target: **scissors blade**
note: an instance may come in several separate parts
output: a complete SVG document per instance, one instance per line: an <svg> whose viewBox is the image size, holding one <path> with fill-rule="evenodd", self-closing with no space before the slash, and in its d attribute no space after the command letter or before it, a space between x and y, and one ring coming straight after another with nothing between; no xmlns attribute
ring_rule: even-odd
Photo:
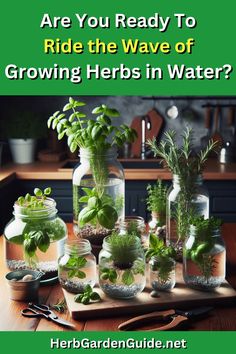
<svg viewBox="0 0 236 354"><path fill-rule="evenodd" d="M213 307L208 307L204 306L206 307L201 307L187 311L176 310L175 312L178 316L179 315L185 316L190 319L191 318L199 317L213 310Z"/></svg>
<svg viewBox="0 0 236 354"><path fill-rule="evenodd" d="M67 321L58 317L54 314L50 315L49 316L50 320L52 320L54 322L63 326L75 328L75 325L70 322Z"/></svg>

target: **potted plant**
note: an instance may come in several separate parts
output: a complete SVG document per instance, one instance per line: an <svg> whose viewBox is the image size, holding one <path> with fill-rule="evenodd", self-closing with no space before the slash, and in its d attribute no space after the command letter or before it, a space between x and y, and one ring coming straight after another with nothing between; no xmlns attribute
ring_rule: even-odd
<svg viewBox="0 0 236 354"><path fill-rule="evenodd" d="M134 130L123 124L117 127L112 124L112 120L117 118L119 114L117 110L102 105L93 109L92 114L97 116L95 119L87 118L86 115L78 110L84 103L70 97L68 102L63 108L64 113L56 112L49 118L47 126L57 130L58 134L58 139L62 139L66 135L69 148L73 152L80 147L80 164L75 169L73 173L73 211L74 227L75 233L81 237L88 238L92 244L96 244L101 245L103 238L110 233L118 219L124 217L124 176L122 166L117 160L116 148L121 146L126 142L134 141L136 134Z"/></svg>
<svg viewBox="0 0 236 354"><path fill-rule="evenodd" d="M57 261L63 250L64 243L67 236L67 229L65 223L58 216L55 201L48 196L51 194L51 188L47 188L43 191L36 187L33 195L27 194L18 198L14 205L14 217L6 226L4 232L6 243L5 250L6 254L6 264L10 270L33 269L38 269L44 273L44 278L48 280L53 280L57 278Z"/></svg>
<svg viewBox="0 0 236 354"><path fill-rule="evenodd" d="M146 258L149 259L150 281L153 290L157 290L166 291L171 290L175 285L175 260L176 254L175 249L171 246L166 246L163 240L156 236L155 234L151 233L149 239L149 247L146 253Z"/></svg>
<svg viewBox="0 0 236 354"><path fill-rule="evenodd" d="M140 239L134 234L126 234L121 236L118 232L113 232L112 235L105 237L103 243L103 248L99 255L99 284L101 288L108 296L116 298L121 298L125 299L134 297L144 289L146 281L145 274L145 258Z"/></svg>
<svg viewBox="0 0 236 354"><path fill-rule="evenodd" d="M151 212L152 219L149 223L149 229L153 232L163 233L165 231L166 217L166 204L167 190L167 186L165 186L161 180L159 180L152 186L149 184L147 187L147 193L148 195L146 199L147 207L148 211Z"/></svg>
<svg viewBox="0 0 236 354"><path fill-rule="evenodd" d="M191 220L191 224L188 237L187 238L184 245L183 260L183 274L185 282L190 287L202 290L211 290L219 287L225 278L225 271L226 253L224 243L221 237L221 230L222 220L212 217L205 219L202 217L197 216Z"/></svg>
<svg viewBox="0 0 236 354"><path fill-rule="evenodd" d="M149 141L148 143L155 155L162 158L164 165L169 168L173 175L173 186L168 190L167 197L167 241L174 244L181 249L184 240L189 230L191 216L196 214L203 215L207 219L209 216L209 198L208 193L203 186L201 177L204 166L211 151L216 149L218 143L210 140L206 148L194 155L193 148L193 131L188 128L183 132L182 142L182 146L179 147L176 141L176 132L171 130L165 133L165 138L158 146L155 140Z"/></svg>
<svg viewBox="0 0 236 354"><path fill-rule="evenodd" d="M1 125L2 136L6 139L8 139L10 148L14 162L20 164L31 163L34 161L34 157L36 144L36 140L42 138L46 136L46 130L44 125L39 115L31 111L26 110L24 111L15 111L11 110L9 114Z"/></svg>

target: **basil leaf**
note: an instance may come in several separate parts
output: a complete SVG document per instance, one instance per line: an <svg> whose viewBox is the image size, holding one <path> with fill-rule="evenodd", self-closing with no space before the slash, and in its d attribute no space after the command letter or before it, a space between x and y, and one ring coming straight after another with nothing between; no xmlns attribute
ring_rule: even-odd
<svg viewBox="0 0 236 354"><path fill-rule="evenodd" d="M98 211L97 216L98 220L101 226L102 226L108 229L112 229L114 226L118 218L118 215L116 209L109 205L105 205Z"/></svg>
<svg viewBox="0 0 236 354"><path fill-rule="evenodd" d="M81 224L85 224L92 220L96 215L97 213L95 209L91 209L88 207L86 207L80 211L79 216L78 218Z"/></svg>

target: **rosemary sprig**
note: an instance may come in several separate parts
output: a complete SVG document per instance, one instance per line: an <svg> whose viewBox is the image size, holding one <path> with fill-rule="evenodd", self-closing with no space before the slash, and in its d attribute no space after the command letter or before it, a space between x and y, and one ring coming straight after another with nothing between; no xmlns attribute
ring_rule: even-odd
<svg viewBox="0 0 236 354"><path fill-rule="evenodd" d="M57 303L56 303L49 306L55 310L60 313L64 313L67 309L67 305L65 299L61 299L63 300L57 300Z"/></svg>

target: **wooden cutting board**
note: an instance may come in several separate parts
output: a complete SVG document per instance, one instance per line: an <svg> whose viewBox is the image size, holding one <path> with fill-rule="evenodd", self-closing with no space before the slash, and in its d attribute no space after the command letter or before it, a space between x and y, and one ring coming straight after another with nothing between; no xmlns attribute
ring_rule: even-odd
<svg viewBox="0 0 236 354"><path fill-rule="evenodd" d="M163 118L155 109L149 111L146 115L149 119L151 124L151 129L149 130L146 129L146 141L153 138L154 137L158 138L158 134L159 135L162 128L164 119ZM131 123L131 127L136 130L138 136L134 143L133 143L131 147L131 151L132 157L140 158L141 154L142 134L142 118L144 117L135 117Z"/></svg>
<svg viewBox="0 0 236 354"><path fill-rule="evenodd" d="M151 288L149 284L147 286L144 291L135 298L127 300L112 299L107 296L97 287L95 289L100 295L103 301L96 303L92 303L88 305L85 305L74 302L74 298L75 294L72 294L63 289L64 294L70 314L73 319L93 319L101 317L111 317L132 314L138 315L138 314L151 312L157 310L172 309L184 309L193 308L204 305L214 306L218 304L225 304L236 300L236 291L225 281L220 288L211 292L206 292L194 290L186 287L182 278L181 265L178 265L177 272L177 280L176 287L170 292L159 292L160 296L157 298L150 297Z"/></svg>

